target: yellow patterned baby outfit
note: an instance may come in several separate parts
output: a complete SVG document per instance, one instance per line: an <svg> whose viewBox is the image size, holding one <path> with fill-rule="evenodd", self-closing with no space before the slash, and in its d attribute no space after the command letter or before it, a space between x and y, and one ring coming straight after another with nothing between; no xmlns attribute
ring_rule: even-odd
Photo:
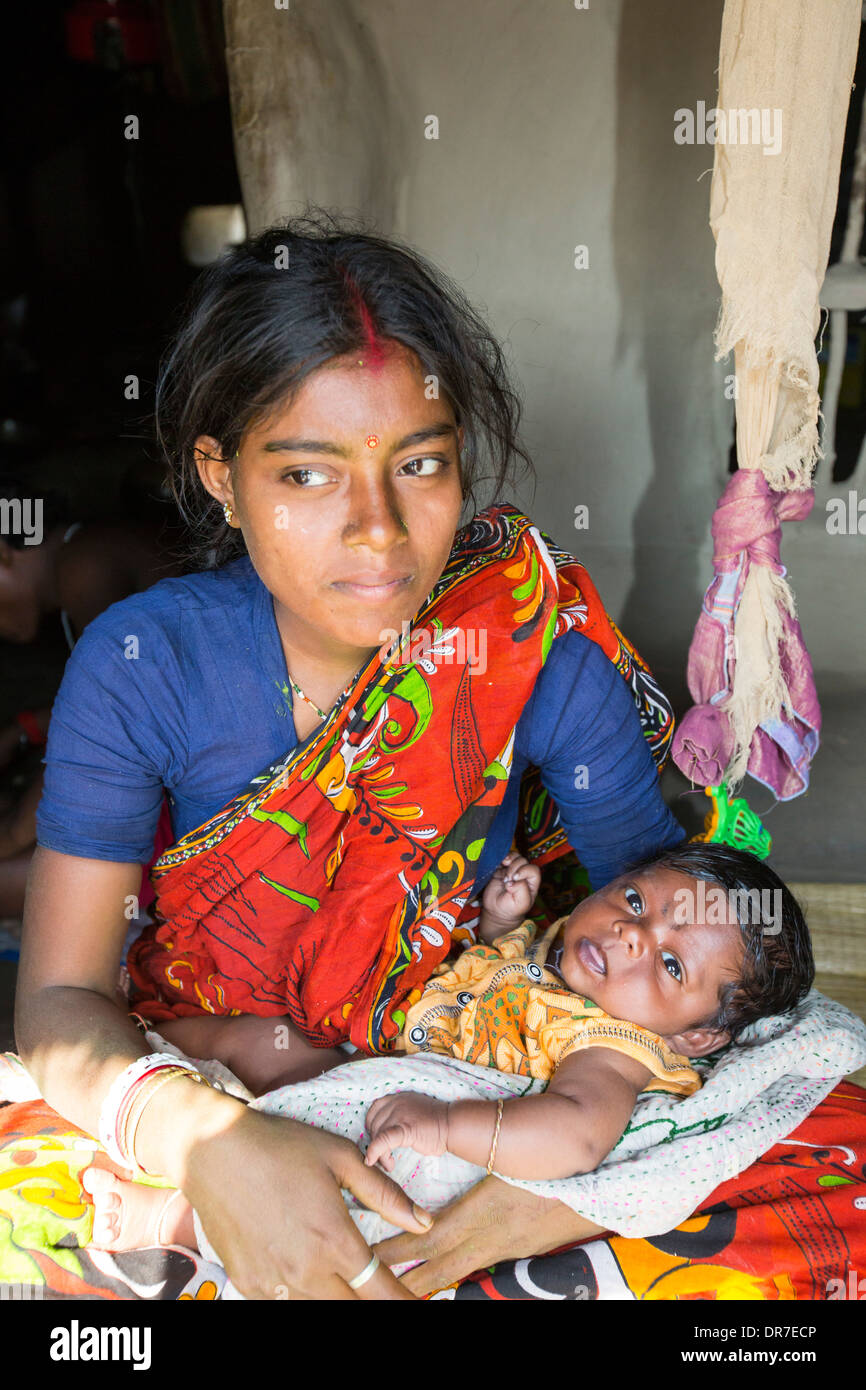
<svg viewBox="0 0 866 1390"><path fill-rule="evenodd" d="M655 1075L643 1089L688 1096L700 1088L701 1078L685 1057L672 1051L659 1035L630 1022L613 1018L588 999L570 991L560 976L545 964L565 918L553 923L537 942L535 925L530 920L489 944L479 943L464 951L457 961L440 964L418 1001L409 1008L397 1049L409 1053L433 1051L504 1072L548 1081L566 1056L595 1044L614 1049L645 1064Z"/></svg>

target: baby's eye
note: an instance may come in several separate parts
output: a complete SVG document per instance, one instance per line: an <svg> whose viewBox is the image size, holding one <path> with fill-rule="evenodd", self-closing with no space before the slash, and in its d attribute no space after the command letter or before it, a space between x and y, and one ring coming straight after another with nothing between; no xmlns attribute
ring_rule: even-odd
<svg viewBox="0 0 866 1390"><path fill-rule="evenodd" d="M682 972L680 964L676 957L666 951L662 953L662 960L665 967L673 977L679 981L682 979Z"/></svg>
<svg viewBox="0 0 866 1390"><path fill-rule="evenodd" d="M635 913L642 914L643 910L643 901L639 892L631 887L627 887L624 892L625 900Z"/></svg>

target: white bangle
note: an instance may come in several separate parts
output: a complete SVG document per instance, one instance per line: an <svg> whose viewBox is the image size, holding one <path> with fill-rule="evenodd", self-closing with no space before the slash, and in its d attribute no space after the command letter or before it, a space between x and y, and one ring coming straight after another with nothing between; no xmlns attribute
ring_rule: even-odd
<svg viewBox="0 0 866 1390"><path fill-rule="evenodd" d="M189 1061L164 1053L155 1053L138 1058L115 1078L101 1105L98 1123L98 1138L103 1147L121 1167L130 1168L134 1166L129 1157L119 1147L116 1136L118 1116L131 1088L146 1074L170 1067L201 1075L200 1069Z"/></svg>

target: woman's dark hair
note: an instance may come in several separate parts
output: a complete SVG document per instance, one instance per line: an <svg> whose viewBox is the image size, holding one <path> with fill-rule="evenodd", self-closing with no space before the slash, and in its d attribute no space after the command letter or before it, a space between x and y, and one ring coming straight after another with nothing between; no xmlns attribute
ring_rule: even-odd
<svg viewBox="0 0 866 1390"><path fill-rule="evenodd" d="M752 854L724 844L690 840L632 866L631 872L656 867L679 871L721 889L738 922L745 951L739 979L722 983L719 994L719 1007L712 1016L691 1026L727 1030L733 1040L754 1021L791 1010L806 997L814 982L815 968L809 931L801 907L789 889L769 865Z"/></svg>
<svg viewBox="0 0 866 1390"><path fill-rule="evenodd" d="M227 526L220 506L202 485L194 461L194 442L202 434L218 439L224 459L233 459L246 430L291 396L305 378L333 357L366 349L378 339L393 339L413 350L464 428L462 483L476 510L475 486L492 477L494 498L509 478L516 458L533 477L533 463L517 438L522 405L509 383L503 354L490 330L457 285L409 246L363 231L359 222L308 205L303 214L271 227L227 252L195 282L170 349L161 364L156 394L156 432L168 463L168 484L192 537L187 560L205 569L219 567L246 551L240 530Z"/></svg>

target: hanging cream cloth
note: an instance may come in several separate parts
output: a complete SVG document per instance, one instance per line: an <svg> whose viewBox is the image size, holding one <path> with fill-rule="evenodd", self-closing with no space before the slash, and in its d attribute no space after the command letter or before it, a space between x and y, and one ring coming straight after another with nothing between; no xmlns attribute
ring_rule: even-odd
<svg viewBox="0 0 866 1390"><path fill-rule="evenodd" d="M737 784L747 770L785 800L805 790L821 724L812 671L779 555L782 521L806 516L812 505L811 476L820 454L818 428L818 366L814 342L820 323L819 292L827 266L847 114L861 26L861 0L726 0L722 24L717 107L713 114L716 138L710 209L722 303L715 335L716 360L735 352L738 472L731 478L713 517L715 576L706 595L689 654L688 684L695 702L674 737L673 758L695 782Z"/></svg>

